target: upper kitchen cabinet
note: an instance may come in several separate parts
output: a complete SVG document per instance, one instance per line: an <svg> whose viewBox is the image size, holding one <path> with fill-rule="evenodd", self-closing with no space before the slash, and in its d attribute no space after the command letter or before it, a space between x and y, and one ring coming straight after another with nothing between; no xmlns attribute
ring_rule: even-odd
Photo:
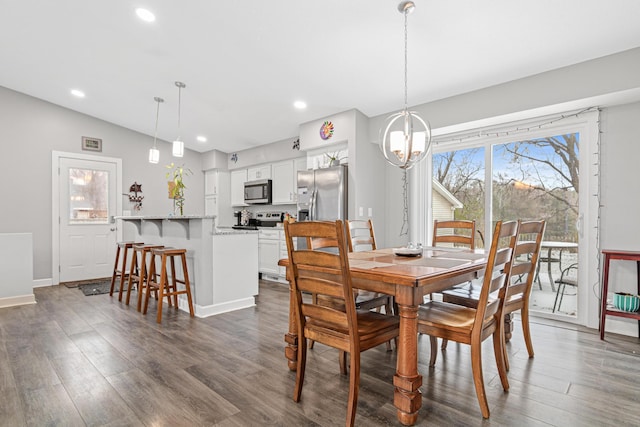
<svg viewBox="0 0 640 427"><path fill-rule="evenodd" d="M272 204L293 204L297 203L297 170L306 170L306 158L299 158L301 159L288 160L272 164Z"/></svg>
<svg viewBox="0 0 640 427"><path fill-rule="evenodd" d="M247 180L247 169L241 169L239 170L235 170L231 172L230 180L231 182L230 189L231 187L231 206L247 206L244 202L244 184Z"/></svg>
<svg viewBox="0 0 640 427"><path fill-rule="evenodd" d="M271 168L271 164L266 165L262 165L251 167L247 169L247 181L250 181L266 179L272 179Z"/></svg>
<svg viewBox="0 0 640 427"><path fill-rule="evenodd" d="M217 223L226 222L224 223L232 222L231 217L232 213L230 210L230 173L225 170L214 170L206 170L204 174L205 180L205 215L215 215L217 218Z"/></svg>
<svg viewBox="0 0 640 427"><path fill-rule="evenodd" d="M205 172L205 195L215 195L220 193L222 189L228 187L229 183L229 171L209 170Z"/></svg>

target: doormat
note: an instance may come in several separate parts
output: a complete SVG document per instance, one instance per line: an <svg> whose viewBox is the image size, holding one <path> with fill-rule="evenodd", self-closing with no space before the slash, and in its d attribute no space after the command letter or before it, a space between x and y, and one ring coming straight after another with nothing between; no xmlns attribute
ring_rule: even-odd
<svg viewBox="0 0 640 427"><path fill-rule="evenodd" d="M83 293L86 296L105 294L109 293L110 289L111 282L110 281L105 281L83 284L77 286ZM114 293L118 292L119 283L114 283Z"/></svg>

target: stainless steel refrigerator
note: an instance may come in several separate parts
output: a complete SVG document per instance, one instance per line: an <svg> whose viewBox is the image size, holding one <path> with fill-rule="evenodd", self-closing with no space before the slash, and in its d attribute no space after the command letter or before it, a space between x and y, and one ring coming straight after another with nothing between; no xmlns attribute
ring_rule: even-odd
<svg viewBox="0 0 640 427"><path fill-rule="evenodd" d="M298 171L297 178L297 191L298 195L297 218L298 221L314 220L334 220L339 219L344 220L348 218L348 206L347 199L348 195L347 186L348 177L346 164L328 168L305 171Z"/></svg>

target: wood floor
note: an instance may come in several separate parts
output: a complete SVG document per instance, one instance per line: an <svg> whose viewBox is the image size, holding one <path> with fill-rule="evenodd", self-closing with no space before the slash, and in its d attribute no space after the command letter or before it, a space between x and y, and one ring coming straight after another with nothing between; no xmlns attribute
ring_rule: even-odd
<svg viewBox="0 0 640 427"><path fill-rule="evenodd" d="M287 325L288 290L284 285L262 281L257 307L202 319L192 319L184 312L164 312L162 325L155 324L155 304L146 317L105 294L85 297L80 290L59 286L35 289L37 304L0 309L0 426L337 426L345 424L348 378L339 374L336 351L318 344L310 352L301 403L292 402L294 374L287 369L283 338ZM503 393L495 367L490 338L483 349L486 387L492 418L483 421L471 381L469 348L450 343L446 353L440 354L435 369L428 369L429 337L420 337L420 371L424 377L423 400L418 425L445 426L640 426L640 341L607 333L606 341L600 341L596 332L535 322L531 327L536 356L528 360L518 323L509 349L511 364L509 393ZM399 425L392 402L395 352L386 352L384 345L362 354L362 373L356 425L367 426Z"/></svg>

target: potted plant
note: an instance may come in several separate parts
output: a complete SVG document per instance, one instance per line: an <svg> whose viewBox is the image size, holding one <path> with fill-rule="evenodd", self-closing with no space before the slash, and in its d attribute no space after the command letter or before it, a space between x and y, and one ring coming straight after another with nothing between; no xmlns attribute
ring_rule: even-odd
<svg viewBox="0 0 640 427"><path fill-rule="evenodd" d="M184 190L186 187L184 184L183 177L192 174L192 171L183 165L177 166L173 162L165 167L170 170L168 170L165 177L169 180L168 183L169 198L174 199L174 213L179 211L179 215L183 216L184 198Z"/></svg>
<svg viewBox="0 0 640 427"><path fill-rule="evenodd" d="M341 161L345 159L345 157L339 157L340 153L341 152L337 151L333 153L325 153L325 155L328 159L329 160L328 165L328 167L340 165Z"/></svg>

